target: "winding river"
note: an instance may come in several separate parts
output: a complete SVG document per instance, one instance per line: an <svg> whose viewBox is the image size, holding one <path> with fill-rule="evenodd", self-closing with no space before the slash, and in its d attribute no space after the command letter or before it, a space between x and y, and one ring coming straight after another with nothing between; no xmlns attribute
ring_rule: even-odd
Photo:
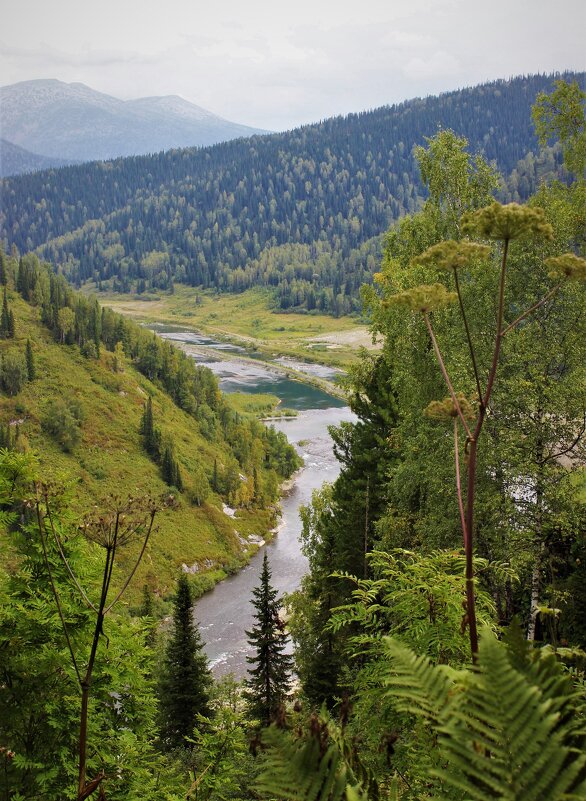
<svg viewBox="0 0 586 801"><path fill-rule="evenodd" d="M339 474L339 465L334 456L328 426L356 419L342 401L312 386L293 380L265 363L239 359L239 348L191 333L159 329L161 335L177 342L200 363L210 367L218 376L222 391L273 393L281 399L283 406L299 411L297 418L280 420L272 424L279 430L283 431L302 457L305 464L296 475L291 488L282 499L282 514L277 535L272 542L259 550L248 565L237 574L226 579L196 602L195 611L212 669L217 677L231 672L238 678L245 677L247 668L246 656L250 653L245 632L253 625L251 598L252 589L258 585L264 550L268 552L273 585L281 594L296 589L306 569L306 560L301 552L299 538L301 527L298 507L311 501L311 493L326 481L332 482ZM335 371L315 365L304 365L288 360L281 360L281 365L330 379ZM216 350L230 351L230 359L213 357Z"/></svg>

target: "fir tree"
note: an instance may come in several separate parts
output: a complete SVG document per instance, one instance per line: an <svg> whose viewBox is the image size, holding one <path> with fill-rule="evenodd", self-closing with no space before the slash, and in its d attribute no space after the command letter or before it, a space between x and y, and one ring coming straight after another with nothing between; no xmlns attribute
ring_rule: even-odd
<svg viewBox="0 0 586 801"><path fill-rule="evenodd" d="M212 488L214 492L218 493L219 491L218 467L217 463L217 459L215 457L214 461L212 481Z"/></svg>
<svg viewBox="0 0 586 801"><path fill-rule="evenodd" d="M4 251L0 247L0 285L6 286L7 282L6 260L5 259Z"/></svg>
<svg viewBox="0 0 586 801"><path fill-rule="evenodd" d="M168 485L176 488L181 491L183 488L179 465L175 457L173 446L171 443L168 443L163 450L161 465L162 476L164 480Z"/></svg>
<svg viewBox="0 0 586 801"><path fill-rule="evenodd" d="M141 424L141 432L143 436L143 443L146 451L155 460L159 459L160 443L160 435L158 430L154 425L154 419L152 405L152 400L149 396L144 408Z"/></svg>
<svg viewBox="0 0 586 801"><path fill-rule="evenodd" d="M288 693L292 666L292 657L285 653L288 640L283 624L279 617L279 601L276 590L270 585L271 573L267 555L265 551L259 586L253 590L253 598L252 603L256 611L254 616L256 623L251 631L247 631L248 643L254 650L254 656L247 657L247 661L253 666L249 670L249 677L246 682L248 689L246 695L252 716L267 727L274 720Z"/></svg>
<svg viewBox="0 0 586 801"><path fill-rule="evenodd" d="M2 310L0 316L0 336L4 338L10 338L14 336L14 318L11 319L11 312L8 305L6 286L4 288Z"/></svg>
<svg viewBox="0 0 586 801"><path fill-rule="evenodd" d="M146 618L146 624L147 630L145 640L145 644L149 647L153 647L156 641L156 630L157 626L155 616L153 598L153 592L147 583L143 584L142 601L139 612L141 618Z"/></svg>
<svg viewBox="0 0 586 801"><path fill-rule="evenodd" d="M178 581L173 614L173 629L165 653L159 687L160 709L160 737L165 748L180 747L185 744L185 738L192 736L196 723L196 715L210 716L209 693L212 681L206 655L203 650L203 643L193 616L193 602L190 587L186 575L182 573Z"/></svg>
<svg viewBox="0 0 586 801"><path fill-rule="evenodd" d="M26 364L27 368L28 380L31 381L35 380L36 376L36 370L34 360L34 356L30 339L27 339L25 357L26 355Z"/></svg>

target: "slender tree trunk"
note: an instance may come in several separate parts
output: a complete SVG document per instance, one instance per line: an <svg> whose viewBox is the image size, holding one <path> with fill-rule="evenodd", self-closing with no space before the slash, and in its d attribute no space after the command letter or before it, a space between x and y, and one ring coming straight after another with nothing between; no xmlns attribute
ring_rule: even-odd
<svg viewBox="0 0 586 801"><path fill-rule="evenodd" d="M478 640L475 601L473 554L473 535L475 491L477 456L477 442L474 438L469 444L466 510L464 537L466 563L465 568L466 604L470 643L473 663L476 663L478 652Z"/></svg>
<svg viewBox="0 0 586 801"><path fill-rule="evenodd" d="M541 570L543 545L538 551L536 555L532 574L531 587L531 596L529 622L527 633L527 640L531 641L535 641L537 617L539 613L541 582Z"/></svg>
<svg viewBox="0 0 586 801"><path fill-rule="evenodd" d="M367 481L365 503L365 517L364 540L364 579L368 578L368 563L367 559L368 547L368 537L369 515L369 500L370 478L371 477L367 476Z"/></svg>
<svg viewBox="0 0 586 801"><path fill-rule="evenodd" d="M527 640L535 641L537 618L539 613L541 584L541 573L543 554L545 547L543 540L543 508L544 488L543 443L539 436L536 447L536 455L538 466L537 478L535 485L535 523L534 527L535 535L538 544L532 573L530 610L527 634ZM541 419L540 409L538 411L538 419Z"/></svg>

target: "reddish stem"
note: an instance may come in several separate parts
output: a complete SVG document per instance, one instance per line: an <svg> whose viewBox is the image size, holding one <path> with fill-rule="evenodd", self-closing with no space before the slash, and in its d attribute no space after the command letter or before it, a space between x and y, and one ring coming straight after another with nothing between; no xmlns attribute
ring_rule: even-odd
<svg viewBox="0 0 586 801"><path fill-rule="evenodd" d="M445 381L452 401L469 439L472 435L469 428L456 395L436 339L430 322L427 313L423 312L423 317L432 342L432 345L441 371Z"/></svg>

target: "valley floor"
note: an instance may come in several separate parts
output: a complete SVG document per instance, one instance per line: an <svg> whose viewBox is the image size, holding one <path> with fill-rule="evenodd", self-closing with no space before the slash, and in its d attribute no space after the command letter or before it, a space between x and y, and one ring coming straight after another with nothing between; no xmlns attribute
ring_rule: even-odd
<svg viewBox="0 0 586 801"><path fill-rule="evenodd" d="M185 286L176 286L173 294L147 295L143 296L97 293L91 285L86 287L86 292L97 296L101 304L145 324L161 323L200 332L241 345L251 352L269 359L279 356L287 356L344 369L354 362L361 347L376 348L366 323L351 317L336 318L323 314L282 313L272 309L272 292L267 289L252 289L240 294L220 294Z"/></svg>

